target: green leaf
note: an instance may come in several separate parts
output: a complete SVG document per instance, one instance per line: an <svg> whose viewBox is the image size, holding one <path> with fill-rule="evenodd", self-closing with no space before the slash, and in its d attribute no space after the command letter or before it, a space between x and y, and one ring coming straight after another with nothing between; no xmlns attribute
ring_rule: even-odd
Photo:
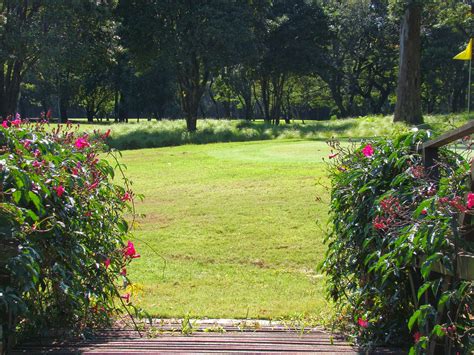
<svg viewBox="0 0 474 355"><path fill-rule="evenodd" d="M445 334L441 326L442 325L437 324L433 329L431 334L433 335L437 335L439 337L443 337Z"/></svg>
<svg viewBox="0 0 474 355"><path fill-rule="evenodd" d="M417 296L417 297L419 301L421 297L432 284L431 282L426 282L418 289Z"/></svg>
<svg viewBox="0 0 474 355"><path fill-rule="evenodd" d="M15 190L12 195L13 200L17 205L20 201L22 196L22 192L19 190Z"/></svg>
<svg viewBox="0 0 474 355"><path fill-rule="evenodd" d="M38 195L31 191L30 192L29 190L28 195L30 199L33 203L36 209L40 215L43 215L45 210L45 209Z"/></svg>
<svg viewBox="0 0 474 355"><path fill-rule="evenodd" d="M410 318L408 323L408 327L409 331L411 331L413 327L413 326L420 316L421 314L421 310L417 310Z"/></svg>

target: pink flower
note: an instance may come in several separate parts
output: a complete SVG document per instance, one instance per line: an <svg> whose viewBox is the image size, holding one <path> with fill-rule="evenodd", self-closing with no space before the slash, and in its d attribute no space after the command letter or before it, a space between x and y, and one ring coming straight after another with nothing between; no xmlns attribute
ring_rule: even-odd
<svg viewBox="0 0 474 355"><path fill-rule="evenodd" d="M121 298L123 298L128 304L130 301L130 293L128 293L126 294L121 296Z"/></svg>
<svg viewBox="0 0 474 355"><path fill-rule="evenodd" d="M127 275L127 271L125 267L121 269L123 270L120 271L120 275L125 276Z"/></svg>
<svg viewBox="0 0 474 355"><path fill-rule="evenodd" d="M418 331L413 334L413 338L415 343L418 343L421 337L421 333Z"/></svg>
<svg viewBox="0 0 474 355"><path fill-rule="evenodd" d="M2 127L4 128L8 128L9 126L8 125L8 121L4 120L2 123Z"/></svg>
<svg viewBox="0 0 474 355"><path fill-rule="evenodd" d="M17 120L21 120L21 117L19 113L16 113L15 118Z"/></svg>
<svg viewBox="0 0 474 355"><path fill-rule="evenodd" d="M93 190L97 188L99 183L100 182L96 181L94 183L90 185L88 189L91 190Z"/></svg>
<svg viewBox="0 0 474 355"><path fill-rule="evenodd" d="M130 193L127 191L121 198L121 199L123 202L130 201L131 201L132 197Z"/></svg>
<svg viewBox="0 0 474 355"><path fill-rule="evenodd" d="M104 264L106 268L107 270L109 266L110 266L111 262L110 258L107 258L104 262Z"/></svg>
<svg viewBox="0 0 474 355"><path fill-rule="evenodd" d="M18 119L18 118L14 120L10 123L14 126L17 127L19 127L21 124L21 119Z"/></svg>
<svg viewBox="0 0 474 355"><path fill-rule="evenodd" d="M34 161L33 161L32 165L33 167L37 168L41 167L41 163L36 160Z"/></svg>
<svg viewBox="0 0 474 355"><path fill-rule="evenodd" d="M467 198L467 207L470 209L474 207L474 193L470 192L469 191Z"/></svg>
<svg viewBox="0 0 474 355"><path fill-rule="evenodd" d="M124 255L126 256L133 257L136 253L136 251L134 245L131 241L128 241L127 247L125 248Z"/></svg>
<svg viewBox="0 0 474 355"><path fill-rule="evenodd" d="M90 144L85 137L80 137L82 138L78 138L75 142L75 147L79 149L84 149L82 148L90 147Z"/></svg>
<svg viewBox="0 0 474 355"><path fill-rule="evenodd" d="M58 186L52 188L56 191L57 196L60 197L64 194L65 190L63 186L62 185L58 185Z"/></svg>
<svg viewBox="0 0 474 355"><path fill-rule="evenodd" d="M371 157L374 153L374 151L373 147L369 144L367 145L362 149L362 153L367 157Z"/></svg>
<svg viewBox="0 0 474 355"><path fill-rule="evenodd" d="M41 153L38 149L34 149L36 150L33 152L34 157L37 158L41 155Z"/></svg>
<svg viewBox="0 0 474 355"><path fill-rule="evenodd" d="M358 321L358 325L363 328L367 328L369 324L369 322L368 321L361 318L359 318Z"/></svg>
<svg viewBox="0 0 474 355"><path fill-rule="evenodd" d="M31 140L26 140L23 142L23 145L27 150L28 148L31 144Z"/></svg>

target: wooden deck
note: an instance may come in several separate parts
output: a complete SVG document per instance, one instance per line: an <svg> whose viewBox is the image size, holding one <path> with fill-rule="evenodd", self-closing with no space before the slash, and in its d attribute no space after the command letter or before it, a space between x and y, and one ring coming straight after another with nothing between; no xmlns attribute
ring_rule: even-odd
<svg viewBox="0 0 474 355"><path fill-rule="evenodd" d="M139 333L129 328L104 329L88 339L78 340L59 341L50 339L34 339L14 349L13 354L130 354L146 353L150 354L163 353L250 353L254 354L277 353L362 354L366 352L354 347L337 335L332 335L320 329L312 328L293 330L286 325L263 324L259 321L244 324L236 323L209 321L202 321L198 324L193 324L192 330L188 336L182 334L180 324L170 322L162 323L153 327L147 326ZM370 354L406 354L406 352L386 349L378 349Z"/></svg>

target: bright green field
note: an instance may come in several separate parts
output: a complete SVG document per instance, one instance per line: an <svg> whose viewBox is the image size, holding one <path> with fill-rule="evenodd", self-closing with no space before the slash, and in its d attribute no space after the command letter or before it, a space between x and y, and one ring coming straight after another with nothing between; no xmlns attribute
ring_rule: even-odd
<svg viewBox="0 0 474 355"><path fill-rule="evenodd" d="M145 199L137 205L138 213L146 214L135 233L137 249L142 256L130 265L130 276L139 290L133 294L134 302L154 316L171 317L182 317L188 314L195 317L270 318L319 318L328 314L329 310L324 298L323 279L314 269L324 254L323 233L318 226L326 227L329 190L322 158L327 156L329 152L325 142L297 140L275 140L243 143L225 143L139 150L123 152L123 161L128 167L127 173L134 182L135 193L145 194ZM166 269L162 258L166 259Z"/></svg>

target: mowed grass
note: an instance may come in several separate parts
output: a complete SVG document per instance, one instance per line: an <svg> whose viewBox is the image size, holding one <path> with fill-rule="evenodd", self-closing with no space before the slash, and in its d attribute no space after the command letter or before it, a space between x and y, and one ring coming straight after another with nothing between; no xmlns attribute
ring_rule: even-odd
<svg viewBox="0 0 474 355"><path fill-rule="evenodd" d="M319 318L328 315L330 308L324 298L324 279L315 269L324 254L322 227L326 227L329 196L328 182L322 158L328 155L329 149L323 141L276 140L256 142L198 145L128 151L123 152L123 161L128 167L127 173L134 182L134 191L145 195L144 201L137 204L137 212L146 214L135 233L136 246L142 257L133 261L128 271L136 286L133 296L134 303L142 307L152 315L160 317L175 317L258 318L274 319L283 318Z"/></svg>

